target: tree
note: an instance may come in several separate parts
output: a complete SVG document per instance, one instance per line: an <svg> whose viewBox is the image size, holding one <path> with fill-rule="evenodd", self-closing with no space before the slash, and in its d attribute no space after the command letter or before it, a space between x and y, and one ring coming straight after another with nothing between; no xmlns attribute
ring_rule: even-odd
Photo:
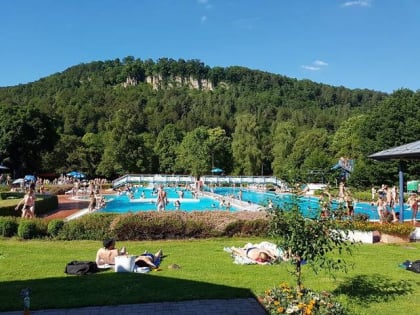
<svg viewBox="0 0 420 315"><path fill-rule="evenodd" d="M213 168L216 166L221 167L226 170L230 169L231 155L230 151L231 145L231 141L229 137L227 137L225 130L219 127L215 127L217 128L208 129L208 135L209 135L208 139L207 144L211 153L211 167Z"/></svg>
<svg viewBox="0 0 420 315"><path fill-rule="evenodd" d="M302 265L306 262L316 274L320 269L325 271L331 275L336 271L347 271L347 262L339 255L344 251L351 254L354 243L348 240L348 230L336 220L319 218L319 209L313 219L306 218L299 208L297 199L285 209L274 208L269 212L270 216L270 234L278 240L279 247L283 249L290 257L290 262L294 265L294 270L293 274L296 278L297 289L302 290Z"/></svg>
<svg viewBox="0 0 420 315"><path fill-rule="evenodd" d="M242 175L255 175L259 174L260 168L262 161L262 153L259 146L258 137L259 128L255 116L250 114L240 114L235 117L236 126L232 141L232 151L235 162L235 173Z"/></svg>
<svg viewBox="0 0 420 315"><path fill-rule="evenodd" d="M331 144L331 149L335 154L335 158L345 157L355 159L364 158L363 150L364 140L360 132L363 126L366 122L367 115L356 115L358 116L353 116L343 122L339 128L335 133Z"/></svg>
<svg viewBox="0 0 420 315"><path fill-rule="evenodd" d="M177 169L185 173L190 173L197 177L206 173L210 168L211 163L211 159L210 148L207 146L209 135L206 128L200 127L186 134L181 143L179 149L176 160Z"/></svg>
<svg viewBox="0 0 420 315"><path fill-rule="evenodd" d="M159 165L159 172L170 174L175 172L175 167L176 159L178 148L182 140L182 134L180 130L173 124L167 124L163 130L158 134L154 148L155 155L158 157Z"/></svg>
<svg viewBox="0 0 420 315"><path fill-rule="evenodd" d="M278 122L275 127L272 133L273 144L272 151L273 158L272 163L272 167L274 174L280 178L287 180L292 180L289 177L288 157L293 148L293 146L296 140L297 128L290 122Z"/></svg>
<svg viewBox="0 0 420 315"><path fill-rule="evenodd" d="M318 149L317 153L323 151L328 152L328 135L325 129L309 129L311 130L306 130L300 133L294 145L291 153L289 157L289 161L293 164L293 168L300 169L302 177L305 177L307 173L308 169L305 168L305 162L307 159L314 160L314 156L312 155L315 149ZM326 165L319 158L316 164L321 164ZM321 157L325 158L329 156L324 154ZM313 162L308 162L309 165Z"/></svg>
<svg viewBox="0 0 420 315"><path fill-rule="evenodd" d="M42 156L47 152L52 150L58 138L53 121L50 117L33 107L13 105L1 105L0 110L0 163L3 163L11 169L15 171L17 175L21 176L25 173L35 173L42 168Z"/></svg>

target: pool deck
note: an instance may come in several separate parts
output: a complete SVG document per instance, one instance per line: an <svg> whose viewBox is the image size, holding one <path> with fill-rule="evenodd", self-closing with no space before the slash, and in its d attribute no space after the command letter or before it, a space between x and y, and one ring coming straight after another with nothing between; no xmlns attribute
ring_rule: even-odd
<svg viewBox="0 0 420 315"><path fill-rule="evenodd" d="M58 195L58 209L44 216L47 220L56 219L65 219L71 216L88 207L89 201L87 200L81 200L73 199L72 196L66 195Z"/></svg>

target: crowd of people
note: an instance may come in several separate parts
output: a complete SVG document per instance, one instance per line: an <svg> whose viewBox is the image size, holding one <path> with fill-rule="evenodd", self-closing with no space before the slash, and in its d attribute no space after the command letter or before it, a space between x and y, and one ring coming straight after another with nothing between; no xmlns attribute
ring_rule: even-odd
<svg viewBox="0 0 420 315"><path fill-rule="evenodd" d="M377 189L373 186L371 190L371 205L375 207L379 219L379 223L381 224L390 222L393 223L399 222L400 218L400 214L398 210L399 206L399 195L398 188L395 186L390 187L384 184ZM346 187L344 181L339 184L337 199L338 203L343 205L343 207L346 211L346 215L350 216L354 216L354 203L355 201L349 189ZM329 217L331 214L331 206L333 198L327 188L320 193L319 200L321 211L321 217ZM411 211L411 220L413 224L416 224L416 218L420 202L420 199L417 192L409 192L409 195L406 201L406 203L409 207Z"/></svg>

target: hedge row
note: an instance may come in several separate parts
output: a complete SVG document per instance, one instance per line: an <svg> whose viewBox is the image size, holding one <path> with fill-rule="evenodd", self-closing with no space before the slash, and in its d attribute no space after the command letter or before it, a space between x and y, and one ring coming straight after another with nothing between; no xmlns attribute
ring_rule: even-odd
<svg viewBox="0 0 420 315"><path fill-rule="evenodd" d="M0 217L0 235L4 237L19 237L24 239L41 238L47 238L63 240L101 240L105 238L112 237L118 240L145 240L168 239L201 238L224 236L267 236L268 228L268 220L264 218L250 219L238 219L234 214L221 211L203 212L190 212L172 211L170 212L143 212L132 214L118 215L114 214L98 213L67 221L56 219L49 221L37 218L33 219L24 219L13 217Z"/></svg>

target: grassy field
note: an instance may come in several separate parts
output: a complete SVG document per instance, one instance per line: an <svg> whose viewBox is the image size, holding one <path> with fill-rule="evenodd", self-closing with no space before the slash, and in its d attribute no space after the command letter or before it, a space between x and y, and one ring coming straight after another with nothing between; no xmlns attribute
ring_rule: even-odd
<svg viewBox="0 0 420 315"><path fill-rule="evenodd" d="M126 246L130 254L139 254L145 250L156 251L161 248L165 256L160 271L154 271L147 274L127 273L115 273L110 270L87 276L69 276L64 273L66 263L73 260L94 260L97 249L102 245L97 241L47 241L37 240L23 241L15 239L0 239L0 311L13 310L23 310L23 300L19 292L28 286L31 290L31 309L63 308L96 305L107 305L200 299L254 297L261 295L264 291L285 281L294 285L294 279L290 274L291 266L286 263L268 266L256 265L235 265L229 254L223 250L224 247L243 246L248 242L257 243L263 239L224 238L226 239L153 241L135 242L118 242L117 247ZM402 261L420 259L420 243L409 243L401 245L388 245L380 244L356 246L353 256L342 256L355 267L346 274L338 273L335 280L323 274L315 275L308 266L304 266L303 274L305 286L317 290L333 291L346 306L355 314L418 314L420 307L420 275L403 269L398 266ZM170 264L178 264L182 269L168 269Z"/></svg>

